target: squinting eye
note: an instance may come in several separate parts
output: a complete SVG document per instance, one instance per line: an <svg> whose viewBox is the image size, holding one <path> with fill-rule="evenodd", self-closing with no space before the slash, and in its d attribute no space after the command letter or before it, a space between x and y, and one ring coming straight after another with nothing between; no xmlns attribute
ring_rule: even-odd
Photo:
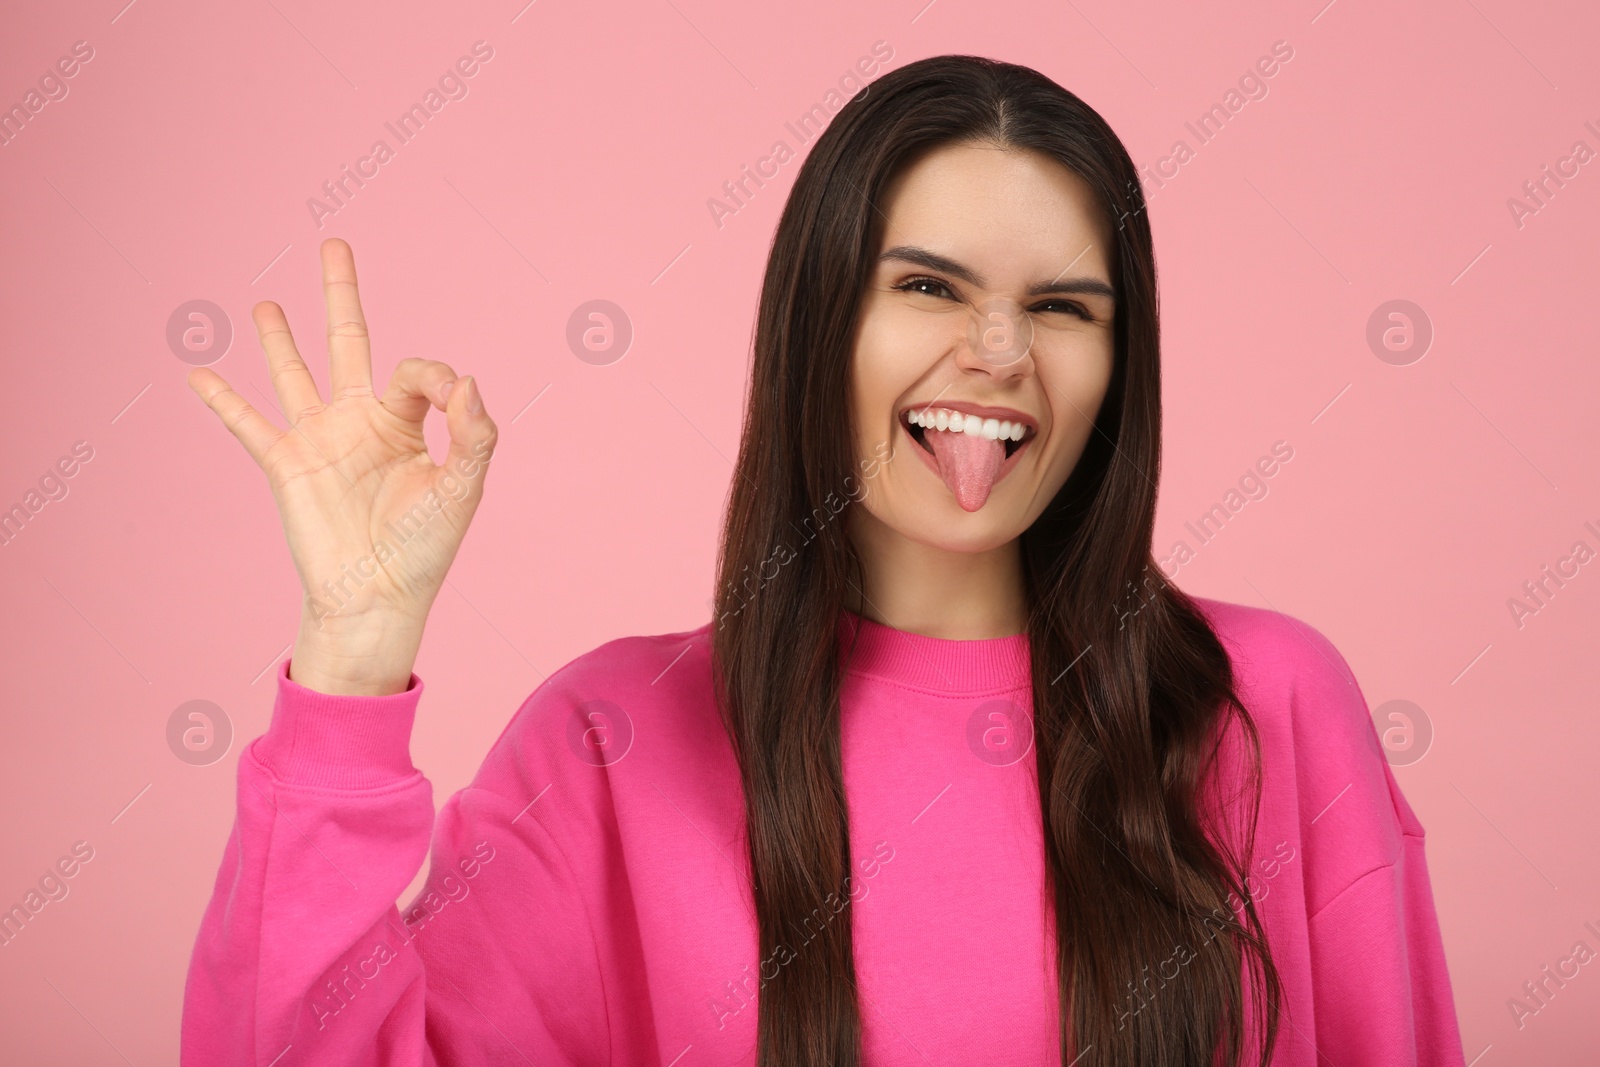
<svg viewBox="0 0 1600 1067"><path fill-rule="evenodd" d="M1094 321L1093 315L1080 305L1072 302L1062 301L1051 301L1041 307L1041 310L1050 310L1063 311L1076 316L1086 321Z"/></svg>
<svg viewBox="0 0 1600 1067"><path fill-rule="evenodd" d="M912 291L921 293L925 295L935 296L940 294L926 292L916 287L923 286L931 286L941 290L946 294L950 293L948 287L943 283L935 279L924 277L915 277L892 286L893 289L900 291Z"/></svg>
<svg viewBox="0 0 1600 1067"><path fill-rule="evenodd" d="M916 292L922 295L954 299L954 295L946 284L930 277L917 276L893 285L892 289L899 291ZM1035 311L1064 313L1072 315L1086 322L1096 321L1092 313L1081 305L1074 302L1061 300L1052 300L1036 307ZM930 292L921 287L931 287L937 291Z"/></svg>

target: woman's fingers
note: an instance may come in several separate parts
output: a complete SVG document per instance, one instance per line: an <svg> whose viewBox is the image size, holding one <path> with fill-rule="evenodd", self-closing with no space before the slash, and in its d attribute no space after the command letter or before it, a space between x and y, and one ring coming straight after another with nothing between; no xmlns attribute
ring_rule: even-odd
<svg viewBox="0 0 1600 1067"><path fill-rule="evenodd" d="M430 407L446 410L448 394L445 387L456 380L457 375L449 365L441 362L412 357L401 361L396 367L381 403L384 408L407 421L419 423L423 421Z"/></svg>
<svg viewBox="0 0 1600 1067"><path fill-rule="evenodd" d="M454 499L475 498L480 495L484 474L491 460L498 434L497 426L487 414L474 377L467 376L460 379L451 394L447 409L447 422L450 440L445 463L439 476L441 488ZM451 477L465 486L459 490L449 481Z"/></svg>
<svg viewBox="0 0 1600 1067"><path fill-rule="evenodd" d="M292 427L305 414L323 405L315 382L296 348L285 316L280 306L270 301L263 301L252 307L252 317L257 329L259 341L267 358L270 376L285 418Z"/></svg>
<svg viewBox="0 0 1600 1067"><path fill-rule="evenodd" d="M284 434L231 388L220 375L206 367L195 367L187 377L187 383L220 418L258 464L265 469L265 458L270 449Z"/></svg>
<svg viewBox="0 0 1600 1067"><path fill-rule="evenodd" d="M326 308L332 402L348 396L372 395L372 385L368 329L360 305L353 254L348 244L340 238L328 238L320 246Z"/></svg>

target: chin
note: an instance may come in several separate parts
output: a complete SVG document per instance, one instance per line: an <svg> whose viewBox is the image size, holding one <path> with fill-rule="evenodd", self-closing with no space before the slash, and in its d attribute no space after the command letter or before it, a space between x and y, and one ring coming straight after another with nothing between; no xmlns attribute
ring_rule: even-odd
<svg viewBox="0 0 1600 1067"><path fill-rule="evenodd" d="M903 531L907 537L941 551L978 554L994 550L1012 541L1022 533L1025 527L1008 524L1004 530L979 529L955 531L947 527Z"/></svg>
<svg viewBox="0 0 1600 1067"><path fill-rule="evenodd" d="M906 539L941 551L979 553L994 550L1016 539L1030 526L1035 517L1023 502L1007 500L1009 493L1002 494L997 489L979 511L968 513L946 492L925 500L926 493L905 494L890 508L875 511L867 508L872 520Z"/></svg>

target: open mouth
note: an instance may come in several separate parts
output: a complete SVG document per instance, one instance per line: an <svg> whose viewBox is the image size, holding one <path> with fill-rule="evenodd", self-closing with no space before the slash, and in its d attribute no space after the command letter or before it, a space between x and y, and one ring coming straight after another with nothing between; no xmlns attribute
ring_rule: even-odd
<svg viewBox="0 0 1600 1067"><path fill-rule="evenodd" d="M1009 459L1037 434L1036 426L1018 420L985 419L949 409L933 407L920 408L914 407L901 412L900 420L909 434L930 456L935 454L927 437L932 433L965 433L992 440L1003 440L1005 458Z"/></svg>
<svg viewBox="0 0 1600 1067"><path fill-rule="evenodd" d="M995 408L961 402L963 410L926 403L912 405L900 413L899 422L908 435L917 443L919 459L942 481L958 505L969 514L981 510L993 490L1019 462L1038 431L1034 418L1012 408Z"/></svg>

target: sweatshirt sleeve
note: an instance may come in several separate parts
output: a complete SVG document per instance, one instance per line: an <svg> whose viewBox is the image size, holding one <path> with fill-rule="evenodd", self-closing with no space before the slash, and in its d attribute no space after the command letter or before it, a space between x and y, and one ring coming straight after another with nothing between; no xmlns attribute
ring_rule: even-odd
<svg viewBox="0 0 1600 1067"><path fill-rule="evenodd" d="M278 691L269 730L242 752L238 767L236 819L193 950L185 991L181 1038L183 1064L420 1066L448 1062L569 1064L604 1061L609 1053L605 1006L592 933L579 885L557 841L520 801L491 787L519 780L512 748L498 744L471 787L452 797L434 820L431 784L409 761L409 738L423 683L414 673L405 692L381 697L330 696L306 689L289 679L287 660L278 670ZM432 845L427 883L403 912L396 905L429 851ZM548 921L529 921L536 906Z"/></svg>
<svg viewBox="0 0 1600 1067"><path fill-rule="evenodd" d="M1307 918L1316 1044L1326 1062L1355 1067L1464 1067L1464 1053L1426 861L1424 828L1402 793L1379 740L1366 699L1345 659L1323 635L1301 624L1310 646L1300 648L1303 665L1295 697L1300 724L1304 810L1313 816L1301 834L1320 869L1313 871L1314 905Z"/></svg>
<svg viewBox="0 0 1600 1067"><path fill-rule="evenodd" d="M1333 1064L1433 1067L1463 1067L1464 1056L1440 932L1427 873L1422 835L1406 833L1398 861L1364 875L1318 911L1309 920L1317 1042L1320 1051Z"/></svg>

